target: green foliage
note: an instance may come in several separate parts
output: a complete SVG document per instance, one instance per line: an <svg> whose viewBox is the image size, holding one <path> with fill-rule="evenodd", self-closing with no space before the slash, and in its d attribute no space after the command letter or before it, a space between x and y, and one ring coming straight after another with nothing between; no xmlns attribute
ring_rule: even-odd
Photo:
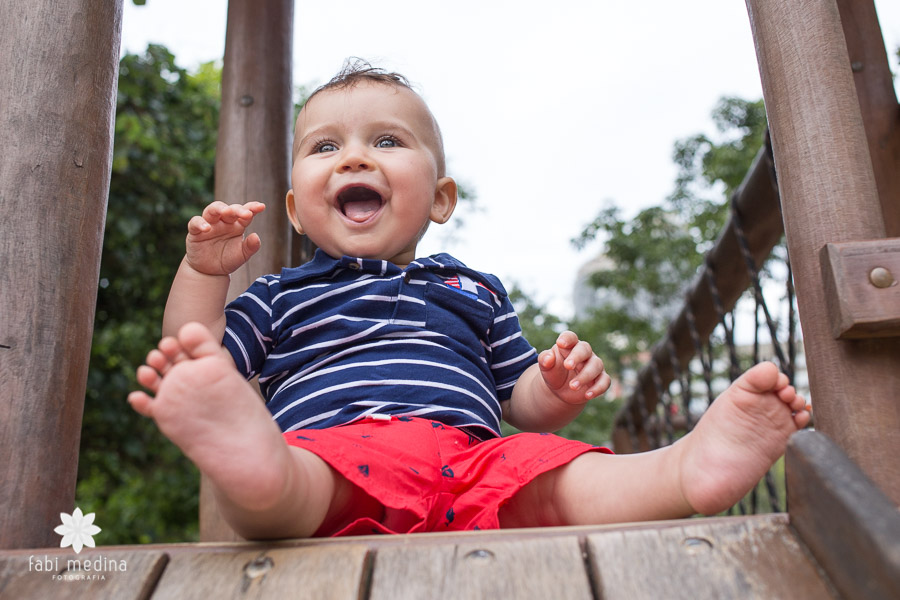
<svg viewBox="0 0 900 600"><path fill-rule="evenodd" d="M198 509L198 475L189 461L160 434L153 423L133 412L124 399L135 387L134 371L158 340L167 291L183 254L187 220L213 199L213 172L219 105L220 70L211 64L203 65L192 75L176 65L172 53L160 46L150 45L144 55L125 55L120 64L113 164L82 438L77 497L81 506L97 511L103 528L99 542L104 544L185 541L196 538Z"/></svg>
<svg viewBox="0 0 900 600"><path fill-rule="evenodd" d="M549 348L555 343L558 336L568 326L561 319L547 311L546 307L536 303L516 286L510 288L509 297L516 310L525 338L539 351ZM603 397L589 402L580 416L558 433L564 437L598 445L609 445L609 437L615 416L621 404L619 400L611 400ZM573 327L583 339L592 339L591 332ZM505 436L517 431L504 422L501 427Z"/></svg>
<svg viewBox="0 0 900 600"><path fill-rule="evenodd" d="M766 119L762 101L751 102L735 98L722 98L712 114L721 140L717 142L702 133L676 142L672 158L679 168L674 191L662 205L645 208L629 220L625 220L617 207L605 207L573 242L580 247L600 239L610 266L591 275L591 285L608 290L609 301L598 309L592 318L598 331L609 331L599 345L609 351L609 357L622 358L644 350L660 337L682 301L682 295L727 220L729 202L723 201L736 191L763 141Z"/></svg>
<svg viewBox="0 0 900 600"><path fill-rule="evenodd" d="M715 139L702 133L676 142L672 156L678 170L674 191L661 205L645 208L629 219L623 217L620 208L605 206L573 242L578 248L600 241L608 266L590 275L589 283L600 291L601 302L591 314L571 324L571 328L591 344L614 378L623 378L637 367L637 358L659 340L683 303L685 290L695 277L707 251L712 247L728 216L728 199L737 190L762 143L766 125L765 109L762 100L753 102L735 98L722 98L711 115L718 131Z"/></svg>

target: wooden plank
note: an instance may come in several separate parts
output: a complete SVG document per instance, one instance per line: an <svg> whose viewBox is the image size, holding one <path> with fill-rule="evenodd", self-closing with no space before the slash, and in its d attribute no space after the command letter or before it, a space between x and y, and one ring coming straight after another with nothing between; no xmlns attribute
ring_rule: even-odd
<svg viewBox="0 0 900 600"><path fill-rule="evenodd" d="M153 596L153 600L193 598L213 598L217 599L238 598L290 598L318 600L322 598L356 600L360 597L360 589L367 571L367 548L359 543L305 548L276 549L260 548L197 554L188 553L173 555Z"/></svg>
<svg viewBox="0 0 900 600"><path fill-rule="evenodd" d="M836 244L826 244L820 253L820 258L833 337L844 339L855 339L871 337L890 337L900 335L900 286L895 278L900 277L900 238Z"/></svg>
<svg viewBox="0 0 900 600"><path fill-rule="evenodd" d="M804 430L792 436L786 453L788 501L791 523L818 562L825 570L840 592L847 598L892 599L900 598L900 514L893 502L884 495L837 446L821 433Z"/></svg>
<svg viewBox="0 0 900 600"><path fill-rule="evenodd" d="M64 8L52 2L0 3L0 148L0 210L4 220L0 248L0 484L0 547L43 547L59 542L52 530L60 512L71 512L74 501L78 452L112 158L112 142L123 0L74 0Z"/></svg>
<svg viewBox="0 0 900 600"><path fill-rule="evenodd" d="M99 549L95 551L86 551L78 555L71 553L46 553L39 551L32 555L0 557L0 597L12 599L51 598L59 600L90 598L100 600L142 600L149 597L168 559L165 553L156 551L106 551Z"/></svg>
<svg viewBox="0 0 900 600"><path fill-rule="evenodd" d="M793 270L817 429L829 435L896 503L900 504L900 406L895 398L900 386L900 338L837 340L833 339L818 254L825 244L885 238L885 230L880 203L836 0L747 0L759 63L775 157L787 239Z"/></svg>
<svg viewBox="0 0 900 600"><path fill-rule="evenodd" d="M425 598L500 600L505 598L545 600L549 598L590 600L593 596L577 536L559 537L510 541L476 541L465 543L421 546L413 544L380 548L375 557L370 600L418 600Z"/></svg>
<svg viewBox="0 0 900 600"><path fill-rule="evenodd" d="M753 520L709 524L697 519L696 524L597 534L588 537L588 551L595 581L603 600L635 600L660 598L694 600L733 598L749 599L794 598L811 598L822 599L836 596L819 574L784 521L767 517L760 517Z"/></svg>
<svg viewBox="0 0 900 600"><path fill-rule="evenodd" d="M247 264L232 275L228 298L232 299L243 293L256 278L264 274L278 272L291 261L291 229L284 206L284 200L289 187L290 157L290 137L292 113L292 62L293 0L274 0L263 2L252 0L229 0L226 39L222 81L222 98L215 170L215 197L226 204L260 201L267 205L267 210L255 219L250 229L262 238L262 248ZM202 477L200 504L200 540L205 541L227 541L240 539L219 515L208 482Z"/></svg>

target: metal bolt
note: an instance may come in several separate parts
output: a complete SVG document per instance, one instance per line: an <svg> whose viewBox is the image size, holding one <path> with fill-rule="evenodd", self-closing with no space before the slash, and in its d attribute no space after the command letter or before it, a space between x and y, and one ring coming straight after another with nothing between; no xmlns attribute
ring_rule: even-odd
<svg viewBox="0 0 900 600"><path fill-rule="evenodd" d="M246 564L244 568L245 577L251 579L255 579L264 575L274 567L274 562L269 556L261 556Z"/></svg>
<svg viewBox="0 0 900 600"><path fill-rule="evenodd" d="M851 67L852 71L856 73L861 72L864 70L864 63L860 61L855 61L851 63Z"/></svg>
<svg viewBox="0 0 900 600"><path fill-rule="evenodd" d="M254 99L253 96L249 95L243 95L240 100L240 104L245 107L248 107L254 103Z"/></svg>
<svg viewBox="0 0 900 600"><path fill-rule="evenodd" d="M882 289L890 287L895 283L892 273L887 269L883 267L874 267L869 275L870 282L876 287Z"/></svg>
<svg viewBox="0 0 900 600"><path fill-rule="evenodd" d="M478 549L470 552L464 557L466 558L483 559L492 558L494 557L493 553L487 550L482 549Z"/></svg>
<svg viewBox="0 0 900 600"><path fill-rule="evenodd" d="M685 548L688 554L692 554L692 555L710 551L713 547L713 543L709 540L705 538L695 537L688 537L683 540L682 544Z"/></svg>

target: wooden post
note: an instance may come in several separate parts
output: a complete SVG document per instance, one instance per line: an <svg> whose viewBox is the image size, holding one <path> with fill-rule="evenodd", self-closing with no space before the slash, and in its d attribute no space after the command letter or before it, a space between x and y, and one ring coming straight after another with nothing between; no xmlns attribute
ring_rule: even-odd
<svg viewBox="0 0 900 600"><path fill-rule="evenodd" d="M267 210L255 220L251 229L259 234L262 240L262 248L242 269L232 275L229 299L240 295L259 275L278 272L291 261L291 229L284 206L285 195L289 188L292 105L291 67L292 63L293 0L229 0L222 89L222 102L216 162L215 197L226 204L259 201L266 204ZM201 485L200 536L202 541L220 541L236 539L227 524L219 517L208 484Z"/></svg>
<svg viewBox="0 0 900 600"><path fill-rule="evenodd" d="M885 224L886 234L890 237L900 237L900 111L887 55L873 0L837 0L843 29L847 43L851 68L855 82Z"/></svg>
<svg viewBox="0 0 900 600"><path fill-rule="evenodd" d="M78 453L110 175L122 14L122 0L72 0L64 5L40 0L22 3L0 2L0 208L3 218L0 239L0 495L0 548L22 548L58 545L61 538L52 530L60 523L60 512L71 513L74 505Z"/></svg>
<svg viewBox="0 0 900 600"><path fill-rule="evenodd" d="M900 501L900 405L896 397L900 384L900 337L838 341L832 336L818 254L825 244L885 238L881 206L836 0L747 0L766 102L789 249L793 267L817 429L829 435L896 504Z"/></svg>

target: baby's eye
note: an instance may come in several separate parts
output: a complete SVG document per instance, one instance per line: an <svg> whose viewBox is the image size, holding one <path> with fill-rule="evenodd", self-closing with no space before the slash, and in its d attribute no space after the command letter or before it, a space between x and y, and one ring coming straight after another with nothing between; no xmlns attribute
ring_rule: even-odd
<svg viewBox="0 0 900 600"><path fill-rule="evenodd" d="M398 146L397 140L391 136L387 136L378 140L376 143L376 148L393 148Z"/></svg>
<svg viewBox="0 0 900 600"><path fill-rule="evenodd" d="M316 144L313 150L317 153L333 152L337 150L336 145L332 143L327 141L323 141Z"/></svg>

